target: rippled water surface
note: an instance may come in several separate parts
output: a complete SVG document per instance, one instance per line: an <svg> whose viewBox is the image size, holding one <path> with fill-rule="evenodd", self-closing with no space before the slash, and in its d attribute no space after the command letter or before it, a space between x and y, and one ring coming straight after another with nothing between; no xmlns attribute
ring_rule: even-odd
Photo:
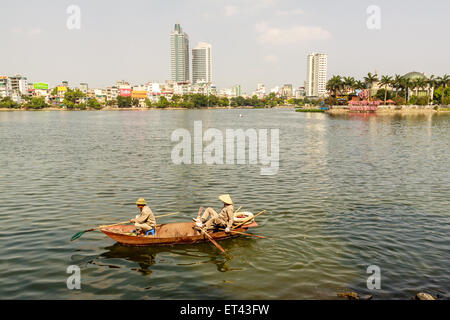
<svg viewBox="0 0 450 320"><path fill-rule="evenodd" d="M359 115L337 116L297 113L289 109L272 110L200 110L65 112L0 112L0 262L0 299L89 299L93 298L134 299L332 299L342 290L352 290L378 298L407 299L419 291L447 296L450 291L450 174L448 168L450 156L450 115ZM120 246L100 232L87 233L77 241L69 242L75 232L97 225L123 221L137 214L134 202L139 197L146 197L156 215L181 210L180 215L166 218L160 222L185 221L196 215L199 205L221 208L217 195L230 192L236 205L253 212L267 210L258 220L260 227L251 231L271 239L241 238L221 242L229 255L222 255L210 243L153 248L135 248ZM204 128L280 129L280 169L275 176L260 176L260 165L174 165L171 160L171 133L179 127L192 131L194 120L202 120ZM381 290L369 291L366 285L368 265L378 265L381 270ZM81 290L68 290L66 268L77 264L81 269Z"/></svg>

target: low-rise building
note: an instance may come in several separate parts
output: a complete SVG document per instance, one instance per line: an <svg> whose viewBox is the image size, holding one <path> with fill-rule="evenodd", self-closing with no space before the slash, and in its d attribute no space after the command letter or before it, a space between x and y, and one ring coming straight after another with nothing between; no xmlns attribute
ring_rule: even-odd
<svg viewBox="0 0 450 320"><path fill-rule="evenodd" d="M106 99L109 101L116 100L118 95L119 95L119 89L115 86L111 86L106 88Z"/></svg>
<svg viewBox="0 0 450 320"><path fill-rule="evenodd" d="M295 90L295 98L297 99L301 99L305 97L306 95L306 91L305 87L300 87Z"/></svg>
<svg viewBox="0 0 450 320"><path fill-rule="evenodd" d="M87 83L80 83L80 87L79 89L82 93L87 94L87 93L89 89L89 87Z"/></svg>
<svg viewBox="0 0 450 320"><path fill-rule="evenodd" d="M282 97L286 98L290 98L293 97L293 89L292 84L284 84L282 88L281 93Z"/></svg>
<svg viewBox="0 0 450 320"><path fill-rule="evenodd" d="M9 97L10 97L11 93L11 84L10 80L8 76L0 76L0 98Z"/></svg>
<svg viewBox="0 0 450 320"><path fill-rule="evenodd" d="M94 97L100 102L104 102L106 101L107 93L105 89L93 89L94 93Z"/></svg>

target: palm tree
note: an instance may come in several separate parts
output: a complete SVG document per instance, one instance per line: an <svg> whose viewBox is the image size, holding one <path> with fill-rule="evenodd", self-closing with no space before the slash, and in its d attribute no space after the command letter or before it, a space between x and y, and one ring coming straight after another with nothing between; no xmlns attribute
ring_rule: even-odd
<svg viewBox="0 0 450 320"><path fill-rule="evenodd" d="M355 81L355 86L354 84L355 89L361 90L366 89L366 85L363 81L359 80Z"/></svg>
<svg viewBox="0 0 450 320"><path fill-rule="evenodd" d="M421 78L423 79L419 79L419 81L417 81L418 88L422 90L420 91L425 91L426 87L427 89L428 83L428 79L426 78Z"/></svg>
<svg viewBox="0 0 450 320"><path fill-rule="evenodd" d="M419 95L419 90L425 88L427 84L427 79L425 78L418 78L413 81L414 87L414 88L416 91L416 97L420 96Z"/></svg>
<svg viewBox="0 0 450 320"><path fill-rule="evenodd" d="M399 83L399 88L404 89L405 91L405 101L407 102L409 99L409 89L411 86L411 80L408 78L404 78L402 77Z"/></svg>
<svg viewBox="0 0 450 320"><path fill-rule="evenodd" d="M408 87L408 90L409 88L412 92L416 89L417 85L416 80L418 79L412 80L413 79L409 79L407 83ZM408 98L407 102L409 100ZM411 96L413 95L412 93Z"/></svg>
<svg viewBox="0 0 450 320"><path fill-rule="evenodd" d="M396 74L394 77L393 81L392 79L392 84L395 89L395 93L396 93L395 95L397 98L398 94L398 90L401 86L402 77L400 75Z"/></svg>
<svg viewBox="0 0 450 320"><path fill-rule="evenodd" d="M448 85L449 85L450 81L450 76L446 74L445 73L442 77L438 77L437 80L439 84L439 85L443 87L441 99L441 105L445 104L444 103L445 90Z"/></svg>
<svg viewBox="0 0 450 320"><path fill-rule="evenodd" d="M334 76L327 82L326 89L334 93L335 98L336 97L339 90L340 91L341 89L343 84L341 76Z"/></svg>
<svg viewBox="0 0 450 320"><path fill-rule="evenodd" d="M352 77L344 77L343 80L344 90L346 91L350 89L352 91L354 91L355 83L355 79Z"/></svg>
<svg viewBox="0 0 450 320"><path fill-rule="evenodd" d="M417 78L411 80L411 90L414 91L415 91L415 95L417 98L418 94L418 88L419 82L418 84L419 79Z"/></svg>
<svg viewBox="0 0 450 320"><path fill-rule="evenodd" d="M370 102L372 88L374 83L374 82L378 81L378 79L377 75L373 75L373 74L369 72L367 76L365 77L364 78L365 83L368 85L369 89L369 100Z"/></svg>
<svg viewBox="0 0 450 320"><path fill-rule="evenodd" d="M386 76L382 76L380 83L382 87L383 85L385 90L384 105L386 105L387 97L387 87L392 84L393 79L391 78L393 77L389 76L385 75Z"/></svg>
<svg viewBox="0 0 450 320"><path fill-rule="evenodd" d="M433 95L434 93L434 88L436 84L436 80L434 75L430 75L430 76L427 80L427 105L431 104L430 103L430 88L432 89ZM431 97L432 102L433 101L433 97Z"/></svg>

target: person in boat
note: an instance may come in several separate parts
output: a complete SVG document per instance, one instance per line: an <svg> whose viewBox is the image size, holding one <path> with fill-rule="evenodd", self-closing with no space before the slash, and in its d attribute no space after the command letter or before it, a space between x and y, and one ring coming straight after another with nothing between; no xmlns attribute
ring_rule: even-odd
<svg viewBox="0 0 450 320"><path fill-rule="evenodd" d="M146 234L147 232L152 230L156 228L156 220L154 215L150 208L148 207L146 202L144 198L139 198L136 203L136 204L140 211L140 215L137 215L135 219L131 219L130 222L135 224L137 234Z"/></svg>
<svg viewBox="0 0 450 320"><path fill-rule="evenodd" d="M200 216L201 212L197 217L196 222L196 226L200 228L205 227L207 231L208 229L220 227L225 228L225 232L229 233L234 221L234 205L232 200L230 196L228 194L219 196L219 198L223 203L224 205L220 213L217 213L213 208L207 208L204 213Z"/></svg>

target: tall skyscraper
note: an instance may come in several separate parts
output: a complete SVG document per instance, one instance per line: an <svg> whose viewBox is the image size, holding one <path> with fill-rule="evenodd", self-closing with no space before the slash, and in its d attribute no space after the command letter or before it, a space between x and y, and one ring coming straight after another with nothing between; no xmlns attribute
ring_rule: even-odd
<svg viewBox="0 0 450 320"><path fill-rule="evenodd" d="M212 64L211 49L211 45L207 43L203 42L199 42L197 46L192 49L192 65L193 83L201 82L212 83Z"/></svg>
<svg viewBox="0 0 450 320"><path fill-rule="evenodd" d="M306 90L306 95L309 97L317 97L324 96L326 93L327 66L327 55L320 53L310 53L307 58L307 63Z"/></svg>
<svg viewBox="0 0 450 320"><path fill-rule="evenodd" d="M180 24L176 24L174 31L170 34L171 52L171 80L178 82L188 82L190 78L189 67L189 38L187 34L182 31Z"/></svg>

